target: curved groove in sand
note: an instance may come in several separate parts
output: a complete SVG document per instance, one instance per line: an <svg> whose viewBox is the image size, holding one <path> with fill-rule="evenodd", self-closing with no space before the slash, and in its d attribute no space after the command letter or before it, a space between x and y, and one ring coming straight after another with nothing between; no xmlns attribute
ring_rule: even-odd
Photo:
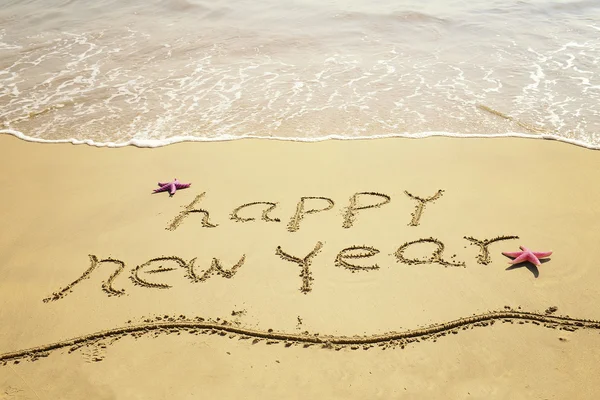
<svg viewBox="0 0 600 400"><path fill-rule="evenodd" d="M50 352L71 347L78 347L105 339L117 338L129 334L142 334L154 331L176 330L189 329L203 333L218 333L222 335L238 335L243 338L264 339L277 342L308 344L321 344L326 346L375 345L409 342L440 336L451 332L456 333L456 329L471 326L489 326L498 320L511 321L524 321L551 328L563 328L567 330L584 329L595 329L600 330L600 321L550 315L532 312L511 311L495 311L463 318L422 328L413 329L400 332L392 332L367 336L341 336L310 334L298 334L246 328L222 322L190 320L168 321L158 321L126 326L97 332L54 343L8 353L0 354L0 363L25 359L34 359L47 356Z"/></svg>

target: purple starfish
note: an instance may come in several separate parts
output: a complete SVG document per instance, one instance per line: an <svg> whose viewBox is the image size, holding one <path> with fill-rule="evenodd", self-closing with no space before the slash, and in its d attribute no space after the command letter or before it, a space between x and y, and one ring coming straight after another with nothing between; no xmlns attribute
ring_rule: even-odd
<svg viewBox="0 0 600 400"><path fill-rule="evenodd" d="M154 190L153 193L156 193L165 191L169 191L170 196L174 195L177 189L182 189L187 188L191 186L191 183L182 183L177 180L175 177L174 181L170 182L163 183L159 182L158 184L160 188Z"/></svg>
<svg viewBox="0 0 600 400"><path fill-rule="evenodd" d="M541 265L539 258L544 258L549 257L552 253L552 251L544 252L534 252L522 246L519 248L523 251L517 252L503 252L502 254L509 257L515 258L508 263L515 264L523 262L528 261L532 263L537 266Z"/></svg>

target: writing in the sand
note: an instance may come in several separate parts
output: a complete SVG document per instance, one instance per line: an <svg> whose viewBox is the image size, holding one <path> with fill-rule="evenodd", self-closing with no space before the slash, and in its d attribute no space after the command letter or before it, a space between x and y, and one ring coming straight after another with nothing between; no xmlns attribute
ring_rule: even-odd
<svg viewBox="0 0 600 400"><path fill-rule="evenodd" d="M359 213L365 210L381 208L391 202L391 195L375 192L359 192L352 195L343 211L342 227L348 229L353 226ZM309 215L329 211L334 208L335 202L332 198L317 196L304 196L299 199L294 213L287 224L287 231L296 233L300 228L302 220ZM260 210L260 220L267 222L281 222L280 218L272 217L271 214L277 206L277 202L263 201L257 201L243 204L235 208L230 215L230 219L236 222L245 222L256 221L256 211ZM198 214L202 216L200 222L204 228L215 228L219 225L210 221L210 212L203 208L197 207L206 193L204 192L195 197L191 203L183 207L182 211L167 225L166 230L174 231L191 215ZM405 195L416 202L408 226L418 226L420 222L427 204L431 203L443 196L444 190L439 190L430 197L421 197L405 191Z"/></svg>
<svg viewBox="0 0 600 400"><path fill-rule="evenodd" d="M161 281L159 277L167 273L181 273L192 285L205 282L215 275L228 279L233 278L246 262L246 254L241 254L235 264L226 267L216 256L207 266L201 266L197 258L186 260L177 256L164 256L153 258L135 266L129 270L129 279L135 285L150 289L171 289L170 285ZM295 254L279 245L273 250L273 254L283 261L299 269L300 282L299 287L300 292L306 294L313 290L313 279L311 266L318 261L353 272L380 270L378 262L372 259L382 251L372 245L354 245L340 249L333 260L319 260L319 254L325 245L317 240L312 248L308 249L302 254ZM409 265L435 264L446 267L466 267L466 263L455 259L453 254L448 260L444 254L446 247L440 239L428 237L406 242L398 246L391 255L397 263ZM44 302L57 301L68 295L81 282L91 277L94 272L101 268L112 270L111 276L100 284L102 289L109 296L120 296L126 293L122 282L116 282L126 269L126 262L115 258L101 258L95 255L89 255L89 265L82 275L64 287L45 298ZM374 192L360 192L352 195L343 211L342 228L348 229L353 226L359 213L371 209L376 209L391 203L391 196ZM334 200L326 197L300 197L294 213L287 224L287 230L293 233L299 230L302 221L306 216L330 210L335 206ZM230 215L230 219L237 222L257 221L250 212L251 209L260 210L261 219L266 222L280 222L281 220L271 215L278 203L261 201L243 204L233 210ZM166 229L170 231L175 230L191 215L198 214L202 216L200 221L203 227L213 228L218 225L210 222L210 212L197 206L205 193L201 193L168 224ZM485 265L490 263L489 247L492 243L519 238L513 235L507 235L490 238L477 238L470 236L464 236L465 240L479 249L475 257L477 263ZM445 191L439 190L432 196L424 198L407 192L404 193L416 202L408 226L418 226L423 216L426 205L440 198ZM429 246L428 257L422 258L411 258L405 254L412 246Z"/></svg>

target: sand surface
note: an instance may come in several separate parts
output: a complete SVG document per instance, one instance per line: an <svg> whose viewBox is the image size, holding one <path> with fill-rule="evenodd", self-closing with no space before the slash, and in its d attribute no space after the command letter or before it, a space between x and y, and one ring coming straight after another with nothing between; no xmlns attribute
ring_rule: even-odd
<svg viewBox="0 0 600 400"><path fill-rule="evenodd" d="M600 395L600 285L600 271L595 254L600 222L600 156L597 152L552 141L516 139L389 139L366 141L299 143L257 140L179 144L156 149L102 149L83 146L35 144L0 135L0 399L199 399L364 399L368 398L595 399ZM517 251L519 246L555 253L538 268L528 263L510 267L502 251ZM174 194L150 194L158 182L175 178L193 185ZM500 238L489 246L489 259L475 242Z"/></svg>

